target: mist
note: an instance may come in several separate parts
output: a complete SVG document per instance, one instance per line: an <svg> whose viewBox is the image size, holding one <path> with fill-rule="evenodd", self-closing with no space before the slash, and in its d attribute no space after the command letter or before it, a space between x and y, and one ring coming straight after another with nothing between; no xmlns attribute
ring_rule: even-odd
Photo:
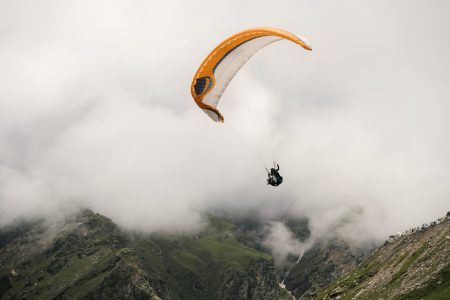
<svg viewBox="0 0 450 300"><path fill-rule="evenodd" d="M136 1L0 1L0 227L16 218L56 217L85 207L104 214L125 228L149 231L192 231L202 228L204 212L219 209L244 215L249 213L266 218L285 216L309 217L313 234L325 234L342 218L356 211L351 226L340 232L350 239L383 239L389 234L441 217L449 209L450 189L449 79L450 61L450 3L446 1L308 1L284 1L276 6L267 1L230 2ZM232 81L220 104L225 124L215 124L199 110L189 95L191 80L202 59L222 40L240 30L257 26L281 27L304 36L312 43L313 51L307 52L286 41L271 45L255 55ZM285 182L276 189L265 185L265 169L274 161L279 162Z"/></svg>
<svg viewBox="0 0 450 300"><path fill-rule="evenodd" d="M268 224L268 233L263 243L267 247L270 249L272 255L277 266L283 265L287 263L287 259L289 255L298 256L300 260L303 255L304 251L309 249L311 245L308 243L302 243L297 240L293 235L291 231L281 222L274 221Z"/></svg>

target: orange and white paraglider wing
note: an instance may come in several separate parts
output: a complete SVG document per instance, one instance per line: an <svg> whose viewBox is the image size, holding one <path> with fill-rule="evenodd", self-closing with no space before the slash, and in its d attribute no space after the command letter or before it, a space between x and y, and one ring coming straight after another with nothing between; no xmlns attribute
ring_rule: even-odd
<svg viewBox="0 0 450 300"><path fill-rule="evenodd" d="M217 106L223 93L230 82L235 75L251 56L264 47L274 42L284 39L289 40L301 46L307 50L312 50L310 44L303 38L281 29L267 28L266 27L249 29L238 33L225 40L216 47L204 60L195 74L191 87L191 93L198 106L210 117L215 121L223 122L224 118L217 109Z"/></svg>

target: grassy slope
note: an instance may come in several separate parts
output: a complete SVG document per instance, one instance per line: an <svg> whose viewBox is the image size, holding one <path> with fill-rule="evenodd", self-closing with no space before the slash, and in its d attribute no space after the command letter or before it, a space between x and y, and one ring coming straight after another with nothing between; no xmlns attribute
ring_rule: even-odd
<svg viewBox="0 0 450 300"><path fill-rule="evenodd" d="M0 298L52 299L60 297L67 298L92 298L131 297L157 298L149 285L145 283L145 275L139 270L138 259L128 247L126 242L117 227L108 219L96 214L86 212L83 216L63 224L59 224L62 228L54 228L49 231L42 223L38 223L25 234L9 240L0 250L0 281L4 283L0 289ZM11 234L10 233L0 234L0 239Z"/></svg>
<svg viewBox="0 0 450 300"><path fill-rule="evenodd" d="M271 256L248 247L238 242L235 235L236 227L232 224L216 218L211 218L211 225L207 231L194 238L181 237L143 236L138 236L133 239L133 247L143 259L145 267L150 274L157 274L158 280L168 286L170 298L188 299L215 298L215 293L220 288L222 276L230 270L245 277L249 275L249 271L258 261L269 265L273 264ZM163 286L156 288L163 292Z"/></svg>
<svg viewBox="0 0 450 300"><path fill-rule="evenodd" d="M333 295L333 291L341 290L340 295L341 299L420 299L450 299L450 239L446 238L450 235L450 219L440 224L429 228L424 232L418 232L398 238L392 242L388 242L375 251L372 256L343 278L339 279L317 293L316 299L328 299Z"/></svg>

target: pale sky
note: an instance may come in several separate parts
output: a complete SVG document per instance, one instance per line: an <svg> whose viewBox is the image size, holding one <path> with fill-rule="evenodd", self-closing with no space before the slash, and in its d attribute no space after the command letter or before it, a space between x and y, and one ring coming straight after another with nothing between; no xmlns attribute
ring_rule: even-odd
<svg viewBox="0 0 450 300"><path fill-rule="evenodd" d="M0 1L0 226L18 217L54 216L81 207L90 208L111 218L123 227L146 230L188 230L200 227L202 211L224 209L237 214L253 214L269 217L284 215L311 217L314 231L324 232L349 212L361 212L354 218L356 233L380 240L390 234L435 219L450 210L450 136L449 132L450 92L450 1L385 0L361 1L260 1L141 1L104 0L74 1ZM232 81L219 106L225 117L225 124L214 123L195 105L189 92L192 77L204 57L221 41L240 30L260 26L278 27L302 35L311 42L314 51L308 52L285 40L263 49L249 61ZM270 166L273 160L279 161L285 181L279 188L266 187L263 165Z"/></svg>

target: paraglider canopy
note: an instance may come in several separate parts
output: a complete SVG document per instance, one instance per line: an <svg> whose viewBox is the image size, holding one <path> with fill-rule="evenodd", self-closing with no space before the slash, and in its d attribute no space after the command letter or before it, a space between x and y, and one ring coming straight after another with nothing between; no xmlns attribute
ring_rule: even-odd
<svg viewBox="0 0 450 300"><path fill-rule="evenodd" d="M225 40L216 47L204 60L198 69L193 79L191 87L191 93L194 100L201 109L210 117L215 121L223 122L224 118L217 108L220 99L223 93L234 76L252 55L262 48L274 42L284 39L292 41L307 50L312 50L310 44L303 38L284 30L266 27L245 30L234 35Z"/></svg>

